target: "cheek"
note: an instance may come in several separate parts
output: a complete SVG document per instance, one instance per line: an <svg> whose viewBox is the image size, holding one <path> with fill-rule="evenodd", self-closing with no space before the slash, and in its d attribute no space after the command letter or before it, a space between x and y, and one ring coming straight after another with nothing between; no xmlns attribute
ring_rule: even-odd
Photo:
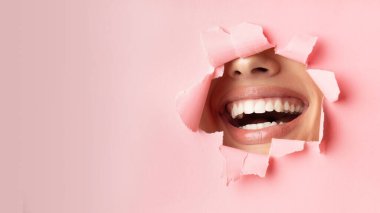
<svg viewBox="0 0 380 213"><path fill-rule="evenodd" d="M299 77L301 82L302 82L301 86L302 86L305 92L310 103L308 104L315 104L320 105L322 101L323 96L322 93L318 87L306 71L301 75Z"/></svg>
<svg viewBox="0 0 380 213"><path fill-rule="evenodd" d="M318 88L307 72L305 67L300 65L290 65L288 64L283 67L283 72L280 74L277 82L281 85L282 85L295 91L303 95L309 102L309 104L312 98L313 100L315 96L319 97L320 92Z"/></svg>
<svg viewBox="0 0 380 213"><path fill-rule="evenodd" d="M309 105L305 115L305 118L302 123L299 127L297 131L299 139L306 140L317 141L319 138L320 119L323 96L321 92L317 86L308 74L305 72L297 76L301 83L299 85L300 89L303 89L303 93L306 97L309 103Z"/></svg>
<svg viewBox="0 0 380 213"><path fill-rule="evenodd" d="M303 95L307 100L309 105L307 110L302 121L302 125L298 125L295 130L285 137L289 139L309 140L314 141L318 140L319 134L320 123L321 107L323 96L321 92L315 83L306 71L306 67L295 64L288 63L283 67L283 71L280 77L281 79L281 83L285 82L286 86Z"/></svg>
<svg viewBox="0 0 380 213"><path fill-rule="evenodd" d="M219 111L220 109L220 103L223 97L229 89L229 84L224 77L219 78L215 79L214 78L213 82L210 87L209 93L210 105L211 109Z"/></svg>
<svg viewBox="0 0 380 213"><path fill-rule="evenodd" d="M201 129L206 132L210 133L215 132L220 130L219 125L220 127L218 116L218 112L219 110L217 106L218 104L222 93L220 85L219 78L212 80L206 101L203 111L201 120L200 125L200 129Z"/></svg>
<svg viewBox="0 0 380 213"><path fill-rule="evenodd" d="M231 87L231 83L226 79L222 77L221 78L215 79L210 88L208 101L207 105L208 109L207 108L208 114L211 118L212 117L215 129L220 132L222 125L222 121L219 117L219 113L223 110L224 110L224 106L222 104L222 100L223 98L230 89Z"/></svg>

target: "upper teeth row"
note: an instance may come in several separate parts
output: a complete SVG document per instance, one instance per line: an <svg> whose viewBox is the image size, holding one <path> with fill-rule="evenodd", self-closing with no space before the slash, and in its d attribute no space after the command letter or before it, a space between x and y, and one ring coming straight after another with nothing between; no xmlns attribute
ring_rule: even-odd
<svg viewBox="0 0 380 213"><path fill-rule="evenodd" d="M297 112L303 112L303 105L301 101L297 99L293 98L266 98L264 99L251 99L236 101L228 105L228 109L231 114L232 118L236 118L238 115L247 114L258 113L262 113L274 111L279 112L288 112L292 113Z"/></svg>

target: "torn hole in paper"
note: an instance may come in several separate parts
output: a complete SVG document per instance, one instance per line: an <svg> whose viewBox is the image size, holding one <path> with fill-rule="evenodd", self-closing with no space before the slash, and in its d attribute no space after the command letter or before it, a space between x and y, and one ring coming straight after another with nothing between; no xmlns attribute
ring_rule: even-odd
<svg viewBox="0 0 380 213"><path fill-rule="evenodd" d="M312 69L307 69L307 59L316 42L316 37L308 36L295 36L284 49L275 50L275 45L269 43L264 34L261 26L247 23L243 23L229 30L214 28L202 34L203 42L211 66L215 69L198 84L183 94L177 103L178 109L181 117L188 127L194 131L202 130L208 133L223 131L223 145L220 150L226 160L227 182L238 179L240 175L253 174L264 178L270 157L281 157L304 149L305 144L313 143L319 145L323 136L323 120L322 105L324 96L330 101L337 101L339 93L339 88L332 72Z"/></svg>

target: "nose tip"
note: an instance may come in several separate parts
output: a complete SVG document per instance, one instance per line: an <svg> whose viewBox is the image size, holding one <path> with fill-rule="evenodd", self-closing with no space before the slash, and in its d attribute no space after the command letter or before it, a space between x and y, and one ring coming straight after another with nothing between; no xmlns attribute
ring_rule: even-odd
<svg viewBox="0 0 380 213"><path fill-rule="evenodd" d="M256 55L245 58L240 58L228 63L226 66L226 70L229 76L235 79L250 78L265 78L274 76L280 72L280 66L279 62L275 60L275 58L267 55L261 54Z"/></svg>

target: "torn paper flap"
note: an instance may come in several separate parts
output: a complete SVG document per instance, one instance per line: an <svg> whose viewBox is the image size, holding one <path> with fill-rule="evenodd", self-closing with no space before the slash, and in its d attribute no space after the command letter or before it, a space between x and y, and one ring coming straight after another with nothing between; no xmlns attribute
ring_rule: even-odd
<svg viewBox="0 0 380 213"><path fill-rule="evenodd" d="M260 177L265 177L267 170L269 166L269 159L272 157L278 158L297 152L303 151L306 145L309 150L312 150L320 154L320 145L323 138L324 124L324 112L322 107L321 109L319 133L319 141L310 141L306 142L302 140L282 139L272 138L269 154L265 155L262 154L252 153L235 148L229 147L224 145L220 146L220 150L226 161L225 174L227 178L227 185L232 181L236 181L243 175L256 175ZM323 106L323 101L320 105Z"/></svg>
<svg viewBox="0 0 380 213"><path fill-rule="evenodd" d="M264 34L261 26L253 24L247 23L242 23L233 28L228 32L220 27L215 27L208 30L202 33L201 37L203 44L205 50L210 64L214 67L218 67L232 60L237 58L250 56L268 49L274 47L268 41Z"/></svg>
<svg viewBox="0 0 380 213"><path fill-rule="evenodd" d="M211 92L218 91L218 80L212 81L215 77L230 77L228 76L223 76L224 68L224 64L236 59L251 56L273 47L266 37L261 26L248 23L243 23L227 30L220 27L210 29L202 33L202 40L211 68L212 73L207 73L203 80L189 89L181 93L177 100L177 108L181 118L186 125L188 127L194 131L201 129L206 132L215 132L214 124L207 113L211 108L209 104L205 109L205 104L207 100L209 91L211 86ZM314 132L305 131L306 136L298 138L303 140L294 140L288 139L272 138L271 145L266 146L265 155L249 152L239 149L222 145L219 149L224 158L226 163L225 170L227 181L227 185L232 181L238 180L243 175L256 175L265 178L271 156L277 158L304 150L306 147L316 151L320 152L320 145L323 138L324 117L323 106L321 102L321 110L319 132L317 132L318 120L318 116L311 116ZM282 48L275 49L275 53L303 64L307 66L307 60L317 41L317 37L305 35L296 35ZM308 73L320 90L317 91L318 98L322 98L321 91L328 101L337 101L340 91L333 72L316 69L307 69ZM306 83L316 89L312 81ZM317 140L317 133L319 133L318 141L304 141L307 140ZM257 150L243 148L252 152ZM210 100L212 100L213 93L210 93ZM228 142L223 141L224 144L234 144ZM222 85L223 88L229 88L228 86Z"/></svg>
<svg viewBox="0 0 380 213"><path fill-rule="evenodd" d="M270 154L268 154L272 157L280 157L296 152L302 151L304 148L305 141L296 140L284 139L277 139L273 138L272 141L270 149Z"/></svg>
<svg viewBox="0 0 380 213"><path fill-rule="evenodd" d="M320 121L319 134L319 140L317 141L312 141L308 142L305 144L309 150L313 150L319 153L321 152L321 150L320 146L323 139L324 129L324 113L323 108L322 106L321 109ZM322 101L322 105L323 107L323 102Z"/></svg>
<svg viewBox="0 0 380 213"><path fill-rule="evenodd" d="M215 27L206 31L201 34L201 39L210 64L214 67L216 67L220 66L229 61L234 59L236 57L233 45L230 38L230 35L226 32L220 27Z"/></svg>
<svg viewBox="0 0 380 213"><path fill-rule="evenodd" d="M177 110L181 118L188 128L189 128L193 131L197 131L199 128L200 121L207 97L208 91L210 87L211 82L214 77L214 73L206 75L204 79L199 83L186 90L181 92L177 97L176 102L177 106Z"/></svg>
<svg viewBox="0 0 380 213"><path fill-rule="evenodd" d="M241 57L241 58L250 56L268 49L274 47L268 41L264 34L262 27L258 25L247 23L242 23L231 29L230 34L231 32L231 40L235 50L237 57Z"/></svg>
<svg viewBox="0 0 380 213"><path fill-rule="evenodd" d="M224 72L224 65L220 66L216 68L215 67L215 71L214 78L218 78L223 76Z"/></svg>
<svg viewBox="0 0 380 213"><path fill-rule="evenodd" d="M297 35L292 38L284 48L279 49L275 51L277 55L278 54L283 56L294 60L304 64L307 64L307 60L309 55L312 51L315 44L316 44L317 38L318 37L306 35Z"/></svg>
<svg viewBox="0 0 380 213"><path fill-rule="evenodd" d="M330 102L334 102L338 100L340 92L340 90L334 74L333 72L324 70L316 69L308 69L307 71L308 73L317 85L322 92L326 99L330 101Z"/></svg>
<svg viewBox="0 0 380 213"><path fill-rule="evenodd" d="M239 179L242 173L242 169L244 164L244 162L247 157L248 153L244 151L234 148L222 145L219 148L226 161L226 168L225 172L227 177L227 186L231 181L235 181Z"/></svg>
<svg viewBox="0 0 380 213"><path fill-rule="evenodd" d="M306 146L308 150L312 150L317 153L320 153L320 141L310 141L306 143L305 142L305 146Z"/></svg>
<svg viewBox="0 0 380 213"><path fill-rule="evenodd" d="M321 108L320 121L319 136L319 142L320 144L323 138L324 132L324 115L323 104L323 100L321 104L322 105Z"/></svg>
<svg viewBox="0 0 380 213"><path fill-rule="evenodd" d="M241 173L244 175L257 175L260 177L265 177L267 169L269 165L269 155L258 154L252 153L248 153L243 165L243 167Z"/></svg>

